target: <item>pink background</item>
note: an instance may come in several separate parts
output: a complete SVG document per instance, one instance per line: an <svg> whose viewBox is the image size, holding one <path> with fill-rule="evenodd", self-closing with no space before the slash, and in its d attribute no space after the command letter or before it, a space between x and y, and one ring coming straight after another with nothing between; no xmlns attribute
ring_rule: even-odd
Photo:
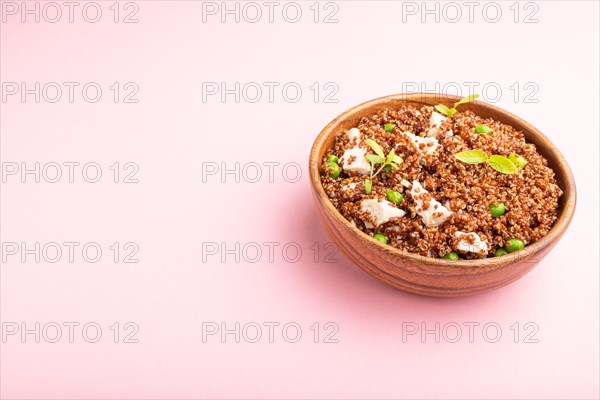
<svg viewBox="0 0 600 400"><path fill-rule="evenodd" d="M522 18L534 9L521 8L520 23L513 22L512 2L499 2L504 12L499 23L487 23L477 11L474 22L421 21L417 14L402 22L402 2L338 1L337 24L314 23L310 2L299 2L304 12L299 23L287 23L276 11L274 23L220 22L217 15L202 23L202 2L139 1L138 24L113 23L110 2L99 2L104 12L99 23L87 23L76 13L74 23L22 21L10 15L0 28L0 77L2 82L98 82L104 90L100 102L87 104L77 92L75 102L21 102L16 95L1 103L1 162L98 162L102 167L102 181L91 185L77 175L74 183L20 182L18 176L8 177L1 190L1 242L98 242L105 253L99 263L61 259L58 263L25 261L11 255L1 267L1 319L3 324L98 323L104 332L98 343L87 343L78 331L72 344L64 336L56 343L4 334L1 347L0 397L10 398L599 398L598 152L598 6L597 2L536 1L538 23L523 24ZM316 218L310 194L306 167L310 145L322 127L344 109L369 99L402 91L409 82L425 83L428 90L456 81L468 96L466 82L493 83L503 89L496 104L530 121L554 141L569 161L578 185L577 213L567 234L545 260L523 279L499 291L470 298L440 299L419 297L388 288L353 266L342 254L336 254L337 263L323 263L328 238ZM216 96L202 103L202 82L296 82L304 89L300 101L290 104L278 94L273 102L220 101ZM278 168L273 182L221 182L217 175L202 183L202 162L232 163L294 162L302 165L302 178L296 183L285 182ZM257 263L212 257L202 261L202 242L252 243L297 243L303 252L299 262L287 262L277 250L272 263L265 254ZM202 322L300 324L302 339L289 344L277 329L273 344L264 335L258 343L214 336L202 341ZM431 335L403 337L407 323L425 324L426 328L471 322L499 324L503 335L497 343L489 343L478 328L471 344L465 327L458 343ZM114 162L139 164L138 184L112 183L110 167ZM109 86L114 82L136 82L138 104L113 103ZM113 263L110 244L138 243L138 264ZM314 102L309 87L315 82L338 84L337 103ZM110 325L136 322L138 343L114 343ZM330 321L338 325L337 343L325 343L323 325ZM525 343L523 326L529 321L539 327L534 343ZM318 321L322 333L316 344L310 326ZM516 344L510 327L519 322L520 334ZM321 250L316 263L311 247L315 242ZM535 104L524 99L536 87ZM521 89L518 99L510 88L516 82Z"/></svg>

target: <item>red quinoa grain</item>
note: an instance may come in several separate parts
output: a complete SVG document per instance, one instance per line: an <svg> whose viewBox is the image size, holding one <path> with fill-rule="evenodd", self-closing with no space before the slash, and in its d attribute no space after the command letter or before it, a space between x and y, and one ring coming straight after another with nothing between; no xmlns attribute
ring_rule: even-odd
<svg viewBox="0 0 600 400"><path fill-rule="evenodd" d="M429 130L433 107L425 106L419 109L405 106L397 110L387 109L361 119L357 127L362 135L357 139L348 140L345 132L339 132L333 147L327 151L322 160L321 177L324 189L338 211L359 229L372 237L379 232L387 237L389 245L409 252L432 257L440 257L454 250L463 258L470 259L491 256L511 238L517 238L529 245L539 240L549 232L557 217L558 200L562 192L546 159L537 152L535 145L525 142L523 134L512 127L491 119L480 117L469 111L457 112L439 125L438 145L435 151L428 153L435 144L421 142L417 147L405 131L425 139ZM369 153L373 153L365 141L366 137L375 140L386 154L393 148L405 161L389 173L383 171L373 179L372 191L368 196L365 192L364 181L369 176L343 170L335 180L329 176L331 170L327 165L327 157L334 154L341 158L345 151L358 144ZM495 154L507 157L511 152L523 156L528 163L515 174L502 174L485 163L474 165L467 164L455 158L453 154L477 148L489 155ZM400 192L405 200L397 207L407 213L402 217L396 217L377 227L369 227L370 214L361 209L361 202L366 199L385 200L388 188ZM427 226L418 213L430 208L429 199L434 199L453 213L439 226ZM455 236L457 232L477 234L487 245L487 252L459 251L459 242L474 244L474 235ZM504 215L492 219L489 204L502 201L507 209ZM424 202L420 207L411 193L413 181L418 181L426 191L416 197ZM490 134L476 134L475 127L479 125L486 125L493 130ZM441 217L440 207L434 204L432 218ZM384 125L390 123L395 124L392 132L385 132ZM346 161L351 163L357 158L351 155Z"/></svg>

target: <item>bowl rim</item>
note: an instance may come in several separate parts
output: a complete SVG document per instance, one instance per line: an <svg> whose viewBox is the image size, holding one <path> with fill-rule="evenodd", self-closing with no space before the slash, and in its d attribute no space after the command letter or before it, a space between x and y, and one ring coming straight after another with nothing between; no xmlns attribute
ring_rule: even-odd
<svg viewBox="0 0 600 400"><path fill-rule="evenodd" d="M355 234L360 239L365 240L374 248L389 256L422 265L428 265L456 270L465 269L472 270L475 266L478 271L488 271L504 267L517 261L527 259L557 242L567 229L573 217L576 204L576 187L574 178L569 165L559 149L539 130L523 119L497 106L484 102L475 100L473 103L511 119L515 120L524 127L523 132L528 136L536 136L547 145L552 158L560 171L554 168L555 175L564 177L565 187L561 187L564 195L569 195L564 201L564 206L553 226L547 234L536 242L514 253L509 253L510 257L506 256L467 260L461 259L456 261L419 255L384 244L371 237L352 225L333 205L323 188L319 171L320 165L318 154L328 137L335 133L335 127L347 118L373 106L380 106L382 110L388 102L401 101L407 104L431 105L434 98L438 104L444 102L453 103L457 101L462 97L453 95L434 93L415 92L389 95L369 100L349 108L336 117L325 126L316 138L311 149L309 157L309 172L311 185L316 199L320 200L329 215L333 216L347 230Z"/></svg>

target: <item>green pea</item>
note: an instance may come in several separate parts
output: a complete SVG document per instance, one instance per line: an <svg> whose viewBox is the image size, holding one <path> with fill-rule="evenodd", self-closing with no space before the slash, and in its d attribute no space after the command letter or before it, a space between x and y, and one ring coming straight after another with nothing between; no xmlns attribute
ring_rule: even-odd
<svg viewBox="0 0 600 400"><path fill-rule="evenodd" d="M495 252L494 256L497 257L499 257L508 254L508 252L503 248L498 248Z"/></svg>
<svg viewBox="0 0 600 400"><path fill-rule="evenodd" d="M520 168L524 168L527 163L527 162L524 157L521 156L514 153L511 153L508 157L509 160L518 167Z"/></svg>
<svg viewBox="0 0 600 400"><path fill-rule="evenodd" d="M375 234L373 238L380 242L384 244L387 244L388 242L388 238L385 236L381 234Z"/></svg>
<svg viewBox="0 0 600 400"><path fill-rule="evenodd" d="M512 238L507 241L505 245L505 250L509 253L511 253L522 249L525 247L524 242L516 238Z"/></svg>
<svg viewBox="0 0 600 400"><path fill-rule="evenodd" d="M455 261L460 259L457 253L453 251L452 251L442 257L442 259L451 260Z"/></svg>
<svg viewBox="0 0 600 400"><path fill-rule="evenodd" d="M391 165L387 165L384 167L384 171L386 174L390 174L392 172L392 168Z"/></svg>
<svg viewBox="0 0 600 400"><path fill-rule="evenodd" d="M402 194L398 192L391 189L386 190L386 196L388 200L389 201L396 204L396 205L400 205L402 203L403 199L403 198Z"/></svg>
<svg viewBox="0 0 600 400"><path fill-rule="evenodd" d="M390 123L384 125L384 130L387 132L392 132L394 129L394 124Z"/></svg>
<svg viewBox="0 0 600 400"><path fill-rule="evenodd" d="M334 154L333 154L328 157L328 162L332 162L337 163L338 161L338 156L337 156Z"/></svg>
<svg viewBox="0 0 600 400"><path fill-rule="evenodd" d="M327 162L327 164L331 170L329 176L334 179L338 178L341 172L339 165L337 163L333 162L329 161L331 162Z"/></svg>
<svg viewBox="0 0 600 400"><path fill-rule="evenodd" d="M505 214L506 209L504 204L500 202L495 202L489 206L489 208L491 212L492 217L495 218L497 217Z"/></svg>

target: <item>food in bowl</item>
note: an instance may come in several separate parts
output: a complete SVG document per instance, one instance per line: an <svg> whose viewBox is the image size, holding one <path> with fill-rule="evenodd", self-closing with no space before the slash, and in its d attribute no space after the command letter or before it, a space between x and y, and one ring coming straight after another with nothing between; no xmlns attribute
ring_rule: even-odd
<svg viewBox="0 0 600 400"><path fill-rule="evenodd" d="M333 145L322 157L320 172L323 189L336 209L355 227L384 244L418 255L454 260L496 257L517 251L539 240L549 232L557 218L558 202L562 192L548 163L532 143L527 143L522 132L491 118L483 118L470 111L459 111L460 105L473 100L475 95L457 102L452 108L445 105L416 107L411 105L384 109L360 119L356 127L338 132Z"/></svg>

